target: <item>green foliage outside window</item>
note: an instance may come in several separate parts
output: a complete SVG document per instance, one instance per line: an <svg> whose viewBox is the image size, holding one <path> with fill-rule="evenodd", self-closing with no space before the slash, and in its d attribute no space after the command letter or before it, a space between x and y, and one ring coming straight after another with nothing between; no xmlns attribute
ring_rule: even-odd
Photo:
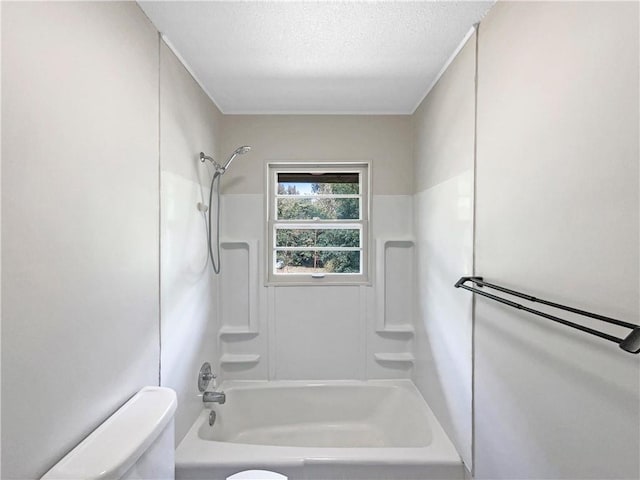
<svg viewBox="0 0 640 480"><path fill-rule="evenodd" d="M358 194L359 186L353 183L313 183L311 187L312 194L303 198L277 198L277 218L288 220L356 220L360 218L359 198L322 198L328 194ZM360 233L359 229L325 228L320 227L312 229L294 229L280 228L276 230L276 247L360 247ZM277 260L287 267L301 267L317 269L332 273L360 273L360 253L356 251L319 251L277 251ZM278 195L299 195L295 185L286 185L278 184Z"/></svg>

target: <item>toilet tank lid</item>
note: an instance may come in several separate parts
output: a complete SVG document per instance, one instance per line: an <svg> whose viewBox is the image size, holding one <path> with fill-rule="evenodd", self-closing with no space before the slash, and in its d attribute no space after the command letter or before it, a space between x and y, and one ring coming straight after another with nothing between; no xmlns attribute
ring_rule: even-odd
<svg viewBox="0 0 640 480"><path fill-rule="evenodd" d="M43 480L76 479L90 480L94 479L119 478L135 463L156 439L173 418L177 405L176 393L172 389L161 387L144 387L42 477Z"/></svg>

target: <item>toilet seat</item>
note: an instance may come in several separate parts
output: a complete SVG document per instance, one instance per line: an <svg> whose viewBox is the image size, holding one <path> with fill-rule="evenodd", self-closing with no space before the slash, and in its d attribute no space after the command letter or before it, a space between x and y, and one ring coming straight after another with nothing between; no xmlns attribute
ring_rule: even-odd
<svg viewBox="0 0 640 480"><path fill-rule="evenodd" d="M279 473L263 470L248 470L239 472L227 477L227 480L287 480L287 477Z"/></svg>

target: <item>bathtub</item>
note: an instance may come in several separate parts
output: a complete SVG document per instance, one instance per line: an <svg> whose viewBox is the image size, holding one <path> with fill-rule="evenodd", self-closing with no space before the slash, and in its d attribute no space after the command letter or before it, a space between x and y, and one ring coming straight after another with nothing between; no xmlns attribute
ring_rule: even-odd
<svg viewBox="0 0 640 480"><path fill-rule="evenodd" d="M220 388L226 392L226 404L213 406L217 417L213 427L209 427L209 410L204 410L176 450L176 478L219 480L239 471L253 469L271 470L284 474L291 480L395 480L406 479L425 480L440 479L463 480L464 468L453 445L411 381L405 380L385 380L381 381L362 381L300 382L289 381L257 382L238 381L224 382Z"/></svg>

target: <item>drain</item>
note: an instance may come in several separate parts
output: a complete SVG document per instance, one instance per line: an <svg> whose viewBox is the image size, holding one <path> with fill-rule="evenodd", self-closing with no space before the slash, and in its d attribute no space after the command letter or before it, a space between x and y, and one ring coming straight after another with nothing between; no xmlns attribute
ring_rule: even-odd
<svg viewBox="0 0 640 480"><path fill-rule="evenodd" d="M216 412L212 410L209 415L209 425L212 426L213 426L216 420Z"/></svg>

